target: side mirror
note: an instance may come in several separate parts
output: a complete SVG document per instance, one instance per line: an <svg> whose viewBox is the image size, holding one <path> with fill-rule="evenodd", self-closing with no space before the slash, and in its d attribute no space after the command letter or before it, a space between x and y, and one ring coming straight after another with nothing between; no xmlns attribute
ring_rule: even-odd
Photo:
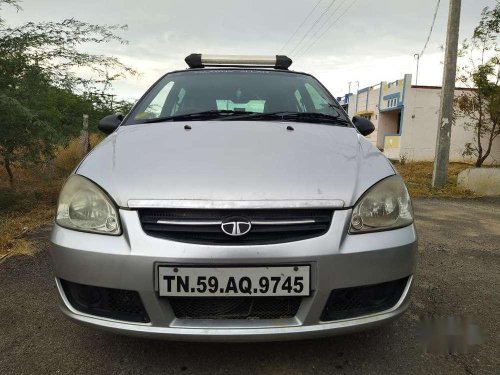
<svg viewBox="0 0 500 375"><path fill-rule="evenodd" d="M114 115L109 115L103 118L99 121L98 128L100 130L104 133L106 134L110 134L117 129L121 122L123 121L124 117L122 114L112 114Z"/></svg>
<svg viewBox="0 0 500 375"><path fill-rule="evenodd" d="M366 136L372 133L375 129L375 127L373 123L369 120L363 117L359 116L354 116L352 120L354 124L360 133L364 136Z"/></svg>

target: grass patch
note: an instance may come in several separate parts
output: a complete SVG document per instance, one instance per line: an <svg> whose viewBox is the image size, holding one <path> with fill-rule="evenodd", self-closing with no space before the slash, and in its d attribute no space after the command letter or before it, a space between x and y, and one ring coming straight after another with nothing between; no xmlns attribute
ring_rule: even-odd
<svg viewBox="0 0 500 375"><path fill-rule="evenodd" d="M433 162L408 162L404 163L395 163L394 166L403 178L408 188L409 192L412 197L432 197L455 198L471 198L478 197L471 191L463 189L457 186L457 177L460 172L472 166L470 164L462 163L450 163L448 166L447 184L442 188L436 189L432 187Z"/></svg>
<svg viewBox="0 0 500 375"><path fill-rule="evenodd" d="M4 198L0 207L0 260L10 255L19 254L32 254L35 249L35 243L27 239L26 235L47 223L53 218L58 192L64 180L64 179L53 180L48 186L42 181L35 179L18 181L14 187L15 192L11 194L10 186L7 190L4 186L0 187L1 192L0 197Z"/></svg>
<svg viewBox="0 0 500 375"><path fill-rule="evenodd" d="M4 214L0 215L2 222L0 226L0 261L8 256L21 254L30 255L34 253L36 246L36 242L25 238L29 233L47 223L53 218L54 212L54 207L50 207L43 205L34 208L24 213L18 213L12 212L8 214Z"/></svg>

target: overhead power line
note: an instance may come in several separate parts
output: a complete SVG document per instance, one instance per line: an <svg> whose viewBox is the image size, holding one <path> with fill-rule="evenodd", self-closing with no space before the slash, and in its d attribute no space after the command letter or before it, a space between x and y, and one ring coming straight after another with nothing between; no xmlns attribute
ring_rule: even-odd
<svg viewBox="0 0 500 375"><path fill-rule="evenodd" d="M434 14L432 23L430 28L429 33L423 48L419 56L420 59L423 55L426 49L430 39L435 23L436 19L440 4L440 0L437 0L436 8Z"/></svg>
<svg viewBox="0 0 500 375"><path fill-rule="evenodd" d="M323 22L310 37L304 46L297 51L297 55L301 55L301 51L302 53L306 48L307 50L308 43L312 41L324 28L332 18L336 15L338 11L344 4L346 0L342 0L341 2L333 11Z"/></svg>
<svg viewBox="0 0 500 375"><path fill-rule="evenodd" d="M325 15L330 9L332 7L336 0L332 0L330 3L324 10L311 26L296 45L290 53L290 55L293 55L296 50L300 47L302 43L305 39L311 32L317 24Z"/></svg>
<svg viewBox="0 0 500 375"><path fill-rule="evenodd" d="M308 14L304 19L302 22L290 37L282 47L279 51L283 51L293 39L296 35L300 29L301 29L311 16L322 1L323 0L319 0Z"/></svg>
<svg viewBox="0 0 500 375"><path fill-rule="evenodd" d="M295 59L296 60L300 59L300 58L308 52L319 40L323 38L324 35L330 31L333 26L348 12L357 1L358 0L353 0L350 5L348 5L340 15L331 23L327 29L326 29L304 50L303 50L302 54Z"/></svg>

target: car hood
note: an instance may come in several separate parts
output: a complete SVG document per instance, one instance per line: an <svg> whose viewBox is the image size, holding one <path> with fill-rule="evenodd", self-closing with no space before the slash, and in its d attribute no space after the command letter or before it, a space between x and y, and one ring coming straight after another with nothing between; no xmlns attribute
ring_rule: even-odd
<svg viewBox="0 0 500 375"><path fill-rule="evenodd" d="M352 206L365 190L381 179L395 173L388 160L353 128L319 124L247 121L206 121L201 122L172 122L123 126L103 141L88 155L77 169L77 173L95 182L107 192L120 207L128 207L130 200L202 200L225 201L309 200L341 200L344 206ZM192 130L185 130L184 125L190 125ZM294 127L293 131L287 130L288 124Z"/></svg>

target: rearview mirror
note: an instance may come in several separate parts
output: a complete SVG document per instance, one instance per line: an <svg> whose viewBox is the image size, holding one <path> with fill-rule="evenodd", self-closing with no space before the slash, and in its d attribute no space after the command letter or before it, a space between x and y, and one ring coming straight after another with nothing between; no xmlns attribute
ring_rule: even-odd
<svg viewBox="0 0 500 375"><path fill-rule="evenodd" d="M123 121L124 117L122 114L112 114L114 115L109 115L103 118L99 121L98 128L100 130L104 133L106 134L110 134L117 129L121 122Z"/></svg>
<svg viewBox="0 0 500 375"><path fill-rule="evenodd" d="M373 123L369 120L363 117L359 116L354 116L352 120L354 124L360 133L364 136L366 136L372 133L375 129L375 127Z"/></svg>

